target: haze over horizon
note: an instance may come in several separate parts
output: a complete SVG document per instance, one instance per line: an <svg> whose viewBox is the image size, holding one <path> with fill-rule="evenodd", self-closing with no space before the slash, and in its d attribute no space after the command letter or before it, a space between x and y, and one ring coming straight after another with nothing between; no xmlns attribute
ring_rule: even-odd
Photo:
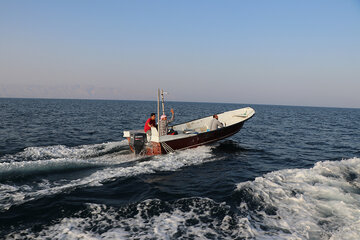
<svg viewBox="0 0 360 240"><path fill-rule="evenodd" d="M360 0L337 1L333 0L305 1L183 1L179 2L157 1L47 1L43 0L25 1L0 0L0 97L27 98L61 98L129 100L156 100L157 87L169 92L168 101L223 102L284 105L342 107L360 108Z"/></svg>

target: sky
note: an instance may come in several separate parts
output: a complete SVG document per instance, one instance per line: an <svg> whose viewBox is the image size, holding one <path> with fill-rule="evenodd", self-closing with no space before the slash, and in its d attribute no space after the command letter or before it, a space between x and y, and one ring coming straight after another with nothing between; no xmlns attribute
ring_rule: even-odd
<svg viewBox="0 0 360 240"><path fill-rule="evenodd" d="M162 88L169 93L167 99L173 101L225 102L238 103L313 106L344 107L360 108L360 0L228 0L224 1L202 0L163 1L159 0L128 0L124 1L76 0L42 1L0 0L0 97L150 100L156 100L157 88Z"/></svg>

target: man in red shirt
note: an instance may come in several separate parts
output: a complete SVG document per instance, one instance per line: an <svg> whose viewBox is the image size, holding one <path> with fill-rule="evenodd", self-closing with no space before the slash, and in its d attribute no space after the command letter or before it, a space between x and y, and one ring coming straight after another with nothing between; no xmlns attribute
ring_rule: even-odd
<svg viewBox="0 0 360 240"><path fill-rule="evenodd" d="M156 117L155 113L151 113L151 115L149 119L147 119L147 120L144 127L144 132L147 133L150 129L151 131L151 127L156 127L156 123L155 121Z"/></svg>

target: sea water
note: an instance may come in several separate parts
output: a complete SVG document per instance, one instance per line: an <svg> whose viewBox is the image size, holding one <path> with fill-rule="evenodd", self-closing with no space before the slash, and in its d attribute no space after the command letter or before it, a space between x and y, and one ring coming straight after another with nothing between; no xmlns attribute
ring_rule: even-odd
<svg viewBox="0 0 360 240"><path fill-rule="evenodd" d="M214 114L249 106L254 108L256 113L236 135L214 144L160 156L144 157L135 156L130 152L126 141L122 136L122 130L141 129L151 112L156 112L156 102L84 100L5 99L0 99L0 238L11 239L340 239L360 239L360 109L275 106L244 104L194 103L168 102L165 107L175 109L175 124Z"/></svg>

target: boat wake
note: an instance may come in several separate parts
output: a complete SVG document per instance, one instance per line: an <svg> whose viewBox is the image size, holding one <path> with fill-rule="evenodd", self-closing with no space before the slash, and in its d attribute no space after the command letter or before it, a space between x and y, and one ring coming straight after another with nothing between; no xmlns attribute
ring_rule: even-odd
<svg viewBox="0 0 360 240"><path fill-rule="evenodd" d="M22 178L32 176L37 176L40 174L47 174L59 171L76 170L87 168L110 165L124 161L127 159L132 160L130 153L127 149L125 140L121 142L115 142L91 145L86 145L74 147L67 147L62 145L41 147L30 147L19 153L12 155L6 155L0 158L0 181Z"/></svg>
<svg viewBox="0 0 360 240"><path fill-rule="evenodd" d="M106 155L117 152L124 152L126 155L128 149L126 140L118 142L111 142L99 144L88 145L84 145L72 147L67 147L63 145L48 146L38 147L29 147L25 149L21 152L11 155L6 155L0 158L0 162L28 161L32 161L49 159L66 158L91 158Z"/></svg>
<svg viewBox="0 0 360 240"><path fill-rule="evenodd" d="M208 198L189 198L181 199L171 202L155 199L151 199L121 207L108 206L100 204L88 204L86 210L81 210L70 216L49 224L36 232L30 228L11 233L6 237L15 239L20 237L35 238L65 239L70 238L105 239L187 239L191 238L208 239L360 239L360 158L347 159L349 160L317 162L312 169L290 169L272 172L248 182L239 183L227 203L218 203ZM153 166L152 169L168 169L166 163L162 163L160 168Z"/></svg>
<svg viewBox="0 0 360 240"><path fill-rule="evenodd" d="M128 150L127 141L80 146L71 148L63 146L37 147L29 148L17 154L4 156L0 160L0 212L8 210L12 206L17 205L44 197L64 192L68 192L78 188L90 186L99 186L107 182L113 181L119 178L137 176L135 175L153 173L157 171L174 171L184 166L200 164L206 161L211 161L210 147L202 147L162 156L156 156L146 159L146 161L142 158L133 154ZM81 173L71 174L75 171L81 170Z"/></svg>

